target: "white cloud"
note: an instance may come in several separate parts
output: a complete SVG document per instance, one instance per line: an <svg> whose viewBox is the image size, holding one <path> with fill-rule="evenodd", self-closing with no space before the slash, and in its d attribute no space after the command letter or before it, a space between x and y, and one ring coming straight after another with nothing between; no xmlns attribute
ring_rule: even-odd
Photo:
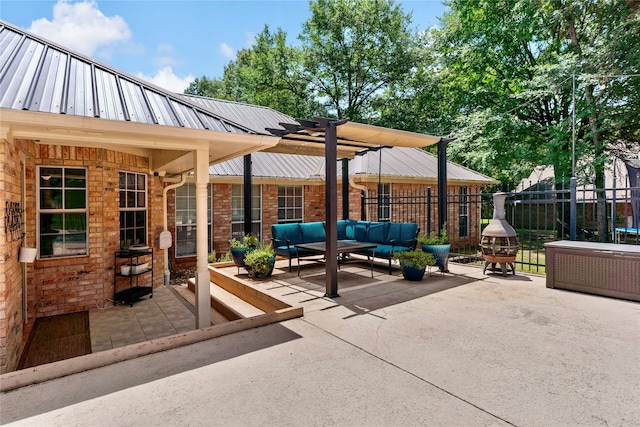
<svg viewBox="0 0 640 427"><path fill-rule="evenodd" d="M255 44L256 40L256 34L251 32L247 32L246 34L245 32L245 45L248 49L249 48Z"/></svg>
<svg viewBox="0 0 640 427"><path fill-rule="evenodd" d="M228 45L229 44L222 42L219 46L219 51L228 59L234 59L235 57L235 52L233 48Z"/></svg>
<svg viewBox="0 0 640 427"><path fill-rule="evenodd" d="M156 57L152 58L152 61L153 65L159 68L167 66L177 65L177 60L174 58L170 56L158 56L160 57Z"/></svg>
<svg viewBox="0 0 640 427"><path fill-rule="evenodd" d="M115 43L126 41L131 37L131 32L126 22L119 16L107 17L99 10L96 1L85 1L77 3L70 3L65 0L58 0L54 7L52 21L43 18L33 21L30 28L31 32L54 41L72 50L91 56L97 48L111 45Z"/></svg>
<svg viewBox="0 0 640 427"><path fill-rule="evenodd" d="M158 68L162 68L166 66L170 66L177 65L178 61L171 55L174 50L173 45L169 44L159 44L156 49L158 53L165 54L163 55L154 57L152 60L153 65Z"/></svg>
<svg viewBox="0 0 640 427"><path fill-rule="evenodd" d="M173 49L173 45L169 44L159 44L157 47L157 51L160 52L173 52L174 48Z"/></svg>
<svg viewBox="0 0 640 427"><path fill-rule="evenodd" d="M155 76L147 76L142 73L137 73L136 76L172 92L183 93L190 83L195 80L195 77L191 75L181 77L175 74L171 66L165 66L156 73Z"/></svg>

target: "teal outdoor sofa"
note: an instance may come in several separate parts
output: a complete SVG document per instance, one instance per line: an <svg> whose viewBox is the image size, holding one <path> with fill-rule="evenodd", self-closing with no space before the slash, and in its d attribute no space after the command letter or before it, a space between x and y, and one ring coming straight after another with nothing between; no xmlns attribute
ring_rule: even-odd
<svg viewBox="0 0 640 427"><path fill-rule="evenodd" d="M363 221L347 219L337 221L337 240L342 241L353 241L376 244L375 248L364 250L359 253L389 260L389 274L391 274L391 263L394 253L404 251L414 250L416 246L416 240L419 229L416 223L380 222ZM289 259L289 271L291 271L291 259L316 255L318 253L295 247L299 244L326 241L325 222L277 224L270 226L275 254Z"/></svg>

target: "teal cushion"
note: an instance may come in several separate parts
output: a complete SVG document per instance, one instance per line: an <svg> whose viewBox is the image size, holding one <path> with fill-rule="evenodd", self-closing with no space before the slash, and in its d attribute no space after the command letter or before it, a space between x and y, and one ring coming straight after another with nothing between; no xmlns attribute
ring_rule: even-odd
<svg viewBox="0 0 640 427"><path fill-rule="evenodd" d="M285 246L279 246L274 248L275 255L279 255L285 257L292 258L296 256L296 248L293 246L289 246L283 245Z"/></svg>
<svg viewBox="0 0 640 427"><path fill-rule="evenodd" d="M390 223L388 235L388 241L395 240L395 245L401 246L414 247L416 242L415 239L417 234L418 228L416 223Z"/></svg>
<svg viewBox="0 0 640 427"><path fill-rule="evenodd" d="M337 223L337 239L340 240L345 240L347 239L346 234L347 220L338 220Z"/></svg>
<svg viewBox="0 0 640 427"><path fill-rule="evenodd" d="M343 221L345 221L345 239L348 240L356 240L355 237L355 230L356 226L358 222L359 221L355 220L348 219Z"/></svg>
<svg viewBox="0 0 640 427"><path fill-rule="evenodd" d="M353 229L353 238L354 240L363 242L367 240L366 239L367 229L370 223L367 221L357 221ZM349 233L347 233L347 239L349 239Z"/></svg>
<svg viewBox="0 0 640 427"><path fill-rule="evenodd" d="M300 224L296 223L292 223L288 224L275 224L271 226L272 238L278 240L275 244L275 246L280 246L284 242L286 245L286 241L289 240L291 245L302 243L302 237L300 229Z"/></svg>
<svg viewBox="0 0 640 427"><path fill-rule="evenodd" d="M365 241L373 243L384 244L388 243L387 238L389 227L389 222L373 222L369 224L366 235Z"/></svg>
<svg viewBox="0 0 640 427"><path fill-rule="evenodd" d="M324 241L326 240L326 235L324 225L322 222L313 222L307 223L299 224L301 232L303 242L308 243Z"/></svg>

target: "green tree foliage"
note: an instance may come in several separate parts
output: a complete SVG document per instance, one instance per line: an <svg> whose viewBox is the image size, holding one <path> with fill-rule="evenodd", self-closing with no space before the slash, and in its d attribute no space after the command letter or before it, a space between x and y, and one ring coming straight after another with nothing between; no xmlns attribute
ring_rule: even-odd
<svg viewBox="0 0 640 427"><path fill-rule="evenodd" d="M197 78L186 92L268 106L295 117L332 116L418 132L457 137L448 150L450 158L505 182L517 183L539 164L553 165L558 177L572 174L573 112L575 116L577 166L602 181L604 166L613 151L629 157L640 138L640 2L636 0L452 0L438 27L417 35L410 27L412 18L391 0L310 0L311 16L304 24L298 47L287 45L284 31L270 32L268 26L257 36L255 46L239 51L236 59L228 64L221 79Z"/></svg>
<svg viewBox="0 0 640 427"><path fill-rule="evenodd" d="M441 29L434 30L432 47L437 53L438 62L422 66L436 68L439 87L438 95L447 94L446 117L451 117L450 128L458 140L452 144L450 153L463 163L493 176L517 182L538 164L554 164L556 176L571 175L571 166L573 96L572 75L576 75L576 120L577 156L588 161L593 176L602 179L605 159L610 145L629 147L638 135L639 119L633 107L638 101L640 78L623 76L640 72L638 13L629 6L634 2L622 0L587 0L578 2L566 0L450 0L450 13L444 15Z"/></svg>
<svg viewBox="0 0 640 427"><path fill-rule="evenodd" d="M225 66L222 79L210 79L204 76L191 83L185 93L266 106L294 117L308 118L314 115L321 115L325 112L308 89L306 81L301 78L301 52L297 49L286 46L286 33L280 29L272 34L267 25L256 38L256 42L252 47L239 51L235 60Z"/></svg>
<svg viewBox="0 0 640 427"><path fill-rule="evenodd" d="M391 0L315 0L310 2L312 17L304 23L301 35L304 73L313 90L319 99L326 99L327 108L331 114L339 118L350 118L355 121L369 121L376 115L372 108L375 99L382 95L392 84L403 81L416 62L413 49L413 34L409 27L412 18Z"/></svg>

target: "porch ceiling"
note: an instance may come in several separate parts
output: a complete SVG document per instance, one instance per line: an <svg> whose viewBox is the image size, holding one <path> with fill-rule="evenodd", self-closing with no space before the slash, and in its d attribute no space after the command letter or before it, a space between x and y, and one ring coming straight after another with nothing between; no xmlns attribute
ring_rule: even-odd
<svg viewBox="0 0 640 427"><path fill-rule="evenodd" d="M209 164L214 164L251 153L276 146L280 138L271 136L211 131L211 130L186 128L110 120L88 117L22 111L0 108L0 123L1 137L8 139L28 139L43 144L81 146L112 149L150 157L150 171L164 171L170 176L194 170L194 150L207 149L209 153Z"/></svg>

